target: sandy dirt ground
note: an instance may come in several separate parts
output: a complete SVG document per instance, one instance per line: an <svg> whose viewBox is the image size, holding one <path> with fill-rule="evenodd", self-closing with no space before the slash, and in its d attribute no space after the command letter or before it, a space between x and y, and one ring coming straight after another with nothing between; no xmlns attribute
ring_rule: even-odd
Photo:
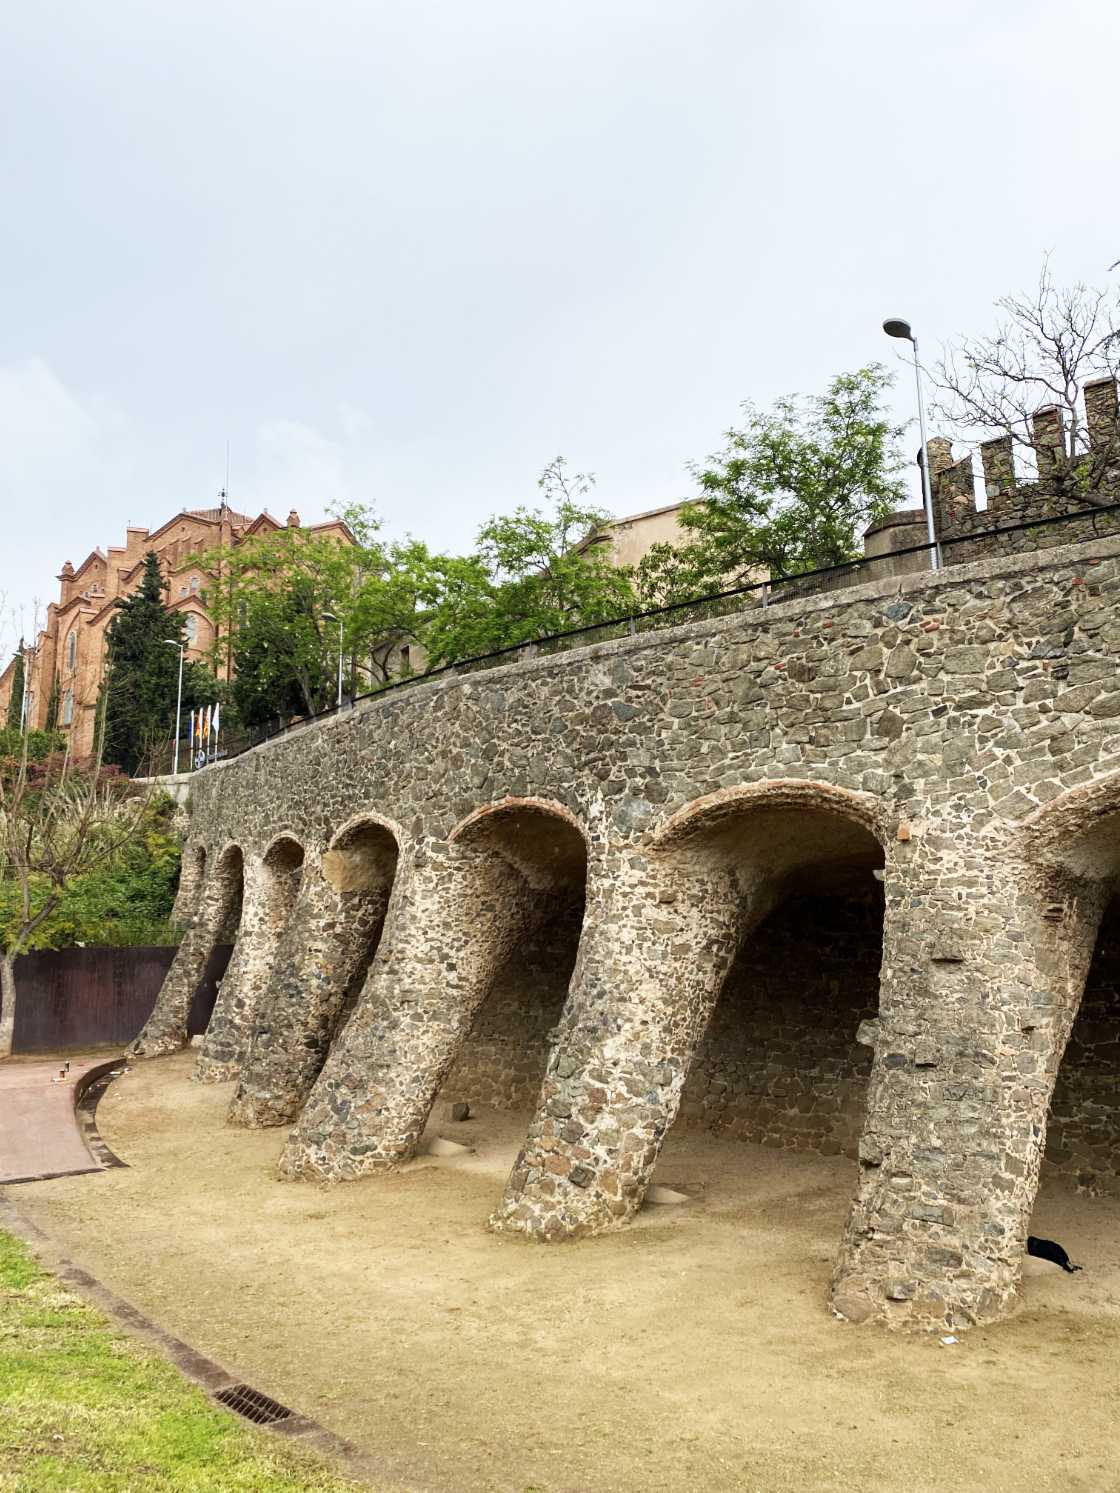
<svg viewBox="0 0 1120 1493"><path fill-rule="evenodd" d="M10 1188L8 1198L121 1295L245 1379L356 1442L376 1459L388 1486L451 1493L629 1493L813 1490L1064 1490L1120 1491L1120 1200L1079 1197L1059 1181L1043 1189L1033 1230L1060 1239L1087 1268L1075 1277L1028 1260L1020 1315L950 1347L837 1322L825 1308L826 1283L854 1180L852 1163L681 1134L669 1138L657 1180L704 1185L699 1199L677 1208L647 1207L629 1231L573 1245L542 1246L490 1235L484 1228L529 1117L489 1111L461 1125L437 1122L432 1129L477 1147L467 1158L419 1160L398 1175L330 1188L276 1180L281 1132L240 1132L223 1123L230 1091L189 1082L193 1053L141 1064L111 1087L97 1112L100 1131L128 1168Z"/></svg>

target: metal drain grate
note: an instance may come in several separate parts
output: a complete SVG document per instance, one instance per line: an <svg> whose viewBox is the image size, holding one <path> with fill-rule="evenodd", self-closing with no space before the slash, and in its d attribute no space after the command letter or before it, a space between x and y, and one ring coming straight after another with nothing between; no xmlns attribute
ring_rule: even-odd
<svg viewBox="0 0 1120 1493"><path fill-rule="evenodd" d="M219 1391L214 1396L217 1401L256 1424L268 1425L288 1419L293 1415L293 1411L266 1395L244 1384L238 1384Z"/></svg>

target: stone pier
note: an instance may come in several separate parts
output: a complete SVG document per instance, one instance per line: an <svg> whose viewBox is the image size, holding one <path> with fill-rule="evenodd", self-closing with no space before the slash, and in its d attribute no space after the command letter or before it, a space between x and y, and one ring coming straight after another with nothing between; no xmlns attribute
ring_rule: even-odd
<svg viewBox="0 0 1120 1493"><path fill-rule="evenodd" d="M308 856L294 911L279 942L266 989L257 1004L255 1022L228 1117L230 1123L252 1127L289 1125L298 1115L321 1070L342 1017L347 998L364 976L380 935L395 878L398 854L396 835L382 823L364 821L346 828L323 856Z"/></svg>
<svg viewBox="0 0 1120 1493"><path fill-rule="evenodd" d="M443 853L428 845L416 859L401 891L392 929L371 970L356 1013L332 1055L285 1150L282 1165L285 1174L336 1179L391 1168L411 1158L436 1097L456 1059L476 1013L516 943L541 921L553 896L583 879L585 860L583 837L566 812L547 806L506 801L458 829Z"/></svg>
<svg viewBox="0 0 1120 1493"><path fill-rule="evenodd" d="M215 945L236 935L240 919L243 885L243 853L239 846L228 846L222 851L212 872L187 881L176 905L177 920L187 926L159 994L153 1013L129 1049L135 1056L153 1057L178 1050L187 1044L187 1023L192 1001ZM188 856L188 860L197 864L199 858Z"/></svg>
<svg viewBox="0 0 1120 1493"><path fill-rule="evenodd" d="M236 1079L250 1042L255 1015L271 977L279 946L298 893L304 851L297 841L281 835L259 861L251 857L245 866L245 889L237 943L219 989L218 997L206 1033L194 1077L199 1081L213 1083Z"/></svg>

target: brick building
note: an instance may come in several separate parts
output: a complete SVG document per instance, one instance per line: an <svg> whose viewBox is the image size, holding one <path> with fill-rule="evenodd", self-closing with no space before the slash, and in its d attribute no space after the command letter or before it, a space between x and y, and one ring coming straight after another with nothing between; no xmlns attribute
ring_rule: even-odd
<svg viewBox="0 0 1120 1493"><path fill-rule="evenodd" d="M215 628L203 597L209 577L201 562L209 551L233 548L254 537L277 531L283 526L266 511L254 518L234 511L223 501L217 508L182 511L155 530L128 526L124 545L93 550L76 569L68 559L59 573L60 597L49 605L45 626L25 651L27 682L27 718L33 729L46 726L53 681L58 683L58 727L69 735L73 754L80 757L91 753L94 745L94 719L105 654L105 633L120 601L139 587L146 553L156 552L168 585L167 605L185 615L188 659L203 659L215 642ZM15 682L16 662L13 658L0 676L0 718L5 717ZM316 532L336 532L349 543L349 532L340 520L309 526ZM218 677L228 677L229 661L218 656ZM288 515L288 527L300 527L299 516L294 511Z"/></svg>

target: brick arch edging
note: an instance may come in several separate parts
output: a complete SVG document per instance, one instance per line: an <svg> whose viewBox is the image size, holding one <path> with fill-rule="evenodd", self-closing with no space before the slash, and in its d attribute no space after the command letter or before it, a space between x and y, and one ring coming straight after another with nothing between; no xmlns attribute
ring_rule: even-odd
<svg viewBox="0 0 1120 1493"><path fill-rule="evenodd" d="M1016 838L1019 857L1026 866L1079 875L1088 880L1101 880L1115 873L1120 860L1120 838L1118 834L1117 854L1113 866L1105 868L1086 843L1093 829L1115 817L1120 828L1120 762L1110 771L1064 792L1032 813L1022 824Z"/></svg>
<svg viewBox="0 0 1120 1493"><path fill-rule="evenodd" d="M260 852L260 859L262 863L266 862L271 854L282 842L289 841L298 846L302 853L306 855L307 849L307 841L304 835L290 827L286 827L277 831L268 841Z"/></svg>
<svg viewBox="0 0 1120 1493"><path fill-rule="evenodd" d="M341 848L346 837L366 825L382 829L391 835L400 852L408 841L408 836L398 822L378 811L370 809L363 809L349 816L346 820L330 833L323 847L324 851Z"/></svg>
<svg viewBox="0 0 1120 1493"><path fill-rule="evenodd" d="M533 796L521 797L508 795L500 799L484 804L473 810L458 822L447 836L447 844L464 843L469 839L471 832L482 824L504 813L519 810L529 810L561 820L577 831L586 845L588 841L587 828L571 810L556 800Z"/></svg>
<svg viewBox="0 0 1120 1493"><path fill-rule="evenodd" d="M858 824L872 834L885 851L891 842L889 805L871 794L843 788L818 780L769 779L720 789L685 804L649 833L652 849L665 850L679 844L723 817L725 812L740 809L748 812L760 808L822 809Z"/></svg>

